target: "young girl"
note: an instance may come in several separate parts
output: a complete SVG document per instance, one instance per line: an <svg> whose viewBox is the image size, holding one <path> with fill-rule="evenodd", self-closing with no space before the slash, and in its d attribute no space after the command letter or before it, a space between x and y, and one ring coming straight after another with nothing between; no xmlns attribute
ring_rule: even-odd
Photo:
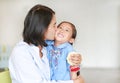
<svg viewBox="0 0 120 83"><path fill-rule="evenodd" d="M73 43L76 37L77 32L75 26L71 23L66 21L62 21L64 22L61 22L58 26L56 30L55 39L55 41L48 44L50 45L48 47L47 45L48 57L51 69L51 80L69 80L71 79L70 76L71 78L70 73L70 66L67 61L68 60L66 60L69 53L74 51L73 47L72 46ZM78 58L80 58L79 55Z"/></svg>

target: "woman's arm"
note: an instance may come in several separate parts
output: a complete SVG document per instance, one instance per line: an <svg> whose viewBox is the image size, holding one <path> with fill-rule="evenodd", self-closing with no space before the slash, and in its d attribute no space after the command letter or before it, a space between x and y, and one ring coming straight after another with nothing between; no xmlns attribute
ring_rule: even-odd
<svg viewBox="0 0 120 83"><path fill-rule="evenodd" d="M9 68L12 81L12 83L73 83L73 80L63 81L50 81L49 76L48 74L48 79L45 75L47 74L45 73L48 73L49 75L50 72L44 72L46 69L45 65L42 65L41 62L40 64L38 60L38 63L42 66L39 66L42 68L39 68L39 67L36 60L34 59L36 58L32 57L28 50L29 49L20 48L16 48L12 53L11 57L10 55L9 64Z"/></svg>

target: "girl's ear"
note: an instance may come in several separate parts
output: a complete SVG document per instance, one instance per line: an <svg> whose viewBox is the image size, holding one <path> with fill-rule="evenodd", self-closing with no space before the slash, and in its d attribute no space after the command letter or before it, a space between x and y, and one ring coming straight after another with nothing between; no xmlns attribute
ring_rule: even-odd
<svg viewBox="0 0 120 83"><path fill-rule="evenodd" d="M69 43L73 43L75 40L76 39L72 38L69 40Z"/></svg>

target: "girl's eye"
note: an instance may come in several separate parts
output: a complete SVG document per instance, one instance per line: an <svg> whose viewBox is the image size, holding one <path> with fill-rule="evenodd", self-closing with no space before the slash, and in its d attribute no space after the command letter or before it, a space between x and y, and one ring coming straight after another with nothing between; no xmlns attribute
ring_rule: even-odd
<svg viewBox="0 0 120 83"><path fill-rule="evenodd" d="M62 29L62 27L58 27L61 29Z"/></svg>
<svg viewBox="0 0 120 83"><path fill-rule="evenodd" d="M62 29L62 27L58 27L58 29Z"/></svg>

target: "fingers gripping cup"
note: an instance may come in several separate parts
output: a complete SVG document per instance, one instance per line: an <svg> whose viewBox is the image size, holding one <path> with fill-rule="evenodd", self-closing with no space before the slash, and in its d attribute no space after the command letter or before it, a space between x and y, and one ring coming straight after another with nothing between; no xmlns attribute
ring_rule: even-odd
<svg viewBox="0 0 120 83"><path fill-rule="evenodd" d="M76 79L80 74L80 70L79 72L80 68L80 67L75 65L75 63L73 63L71 57L76 55L79 54L75 52L71 52L68 54L67 61L70 65L71 80L72 79Z"/></svg>

